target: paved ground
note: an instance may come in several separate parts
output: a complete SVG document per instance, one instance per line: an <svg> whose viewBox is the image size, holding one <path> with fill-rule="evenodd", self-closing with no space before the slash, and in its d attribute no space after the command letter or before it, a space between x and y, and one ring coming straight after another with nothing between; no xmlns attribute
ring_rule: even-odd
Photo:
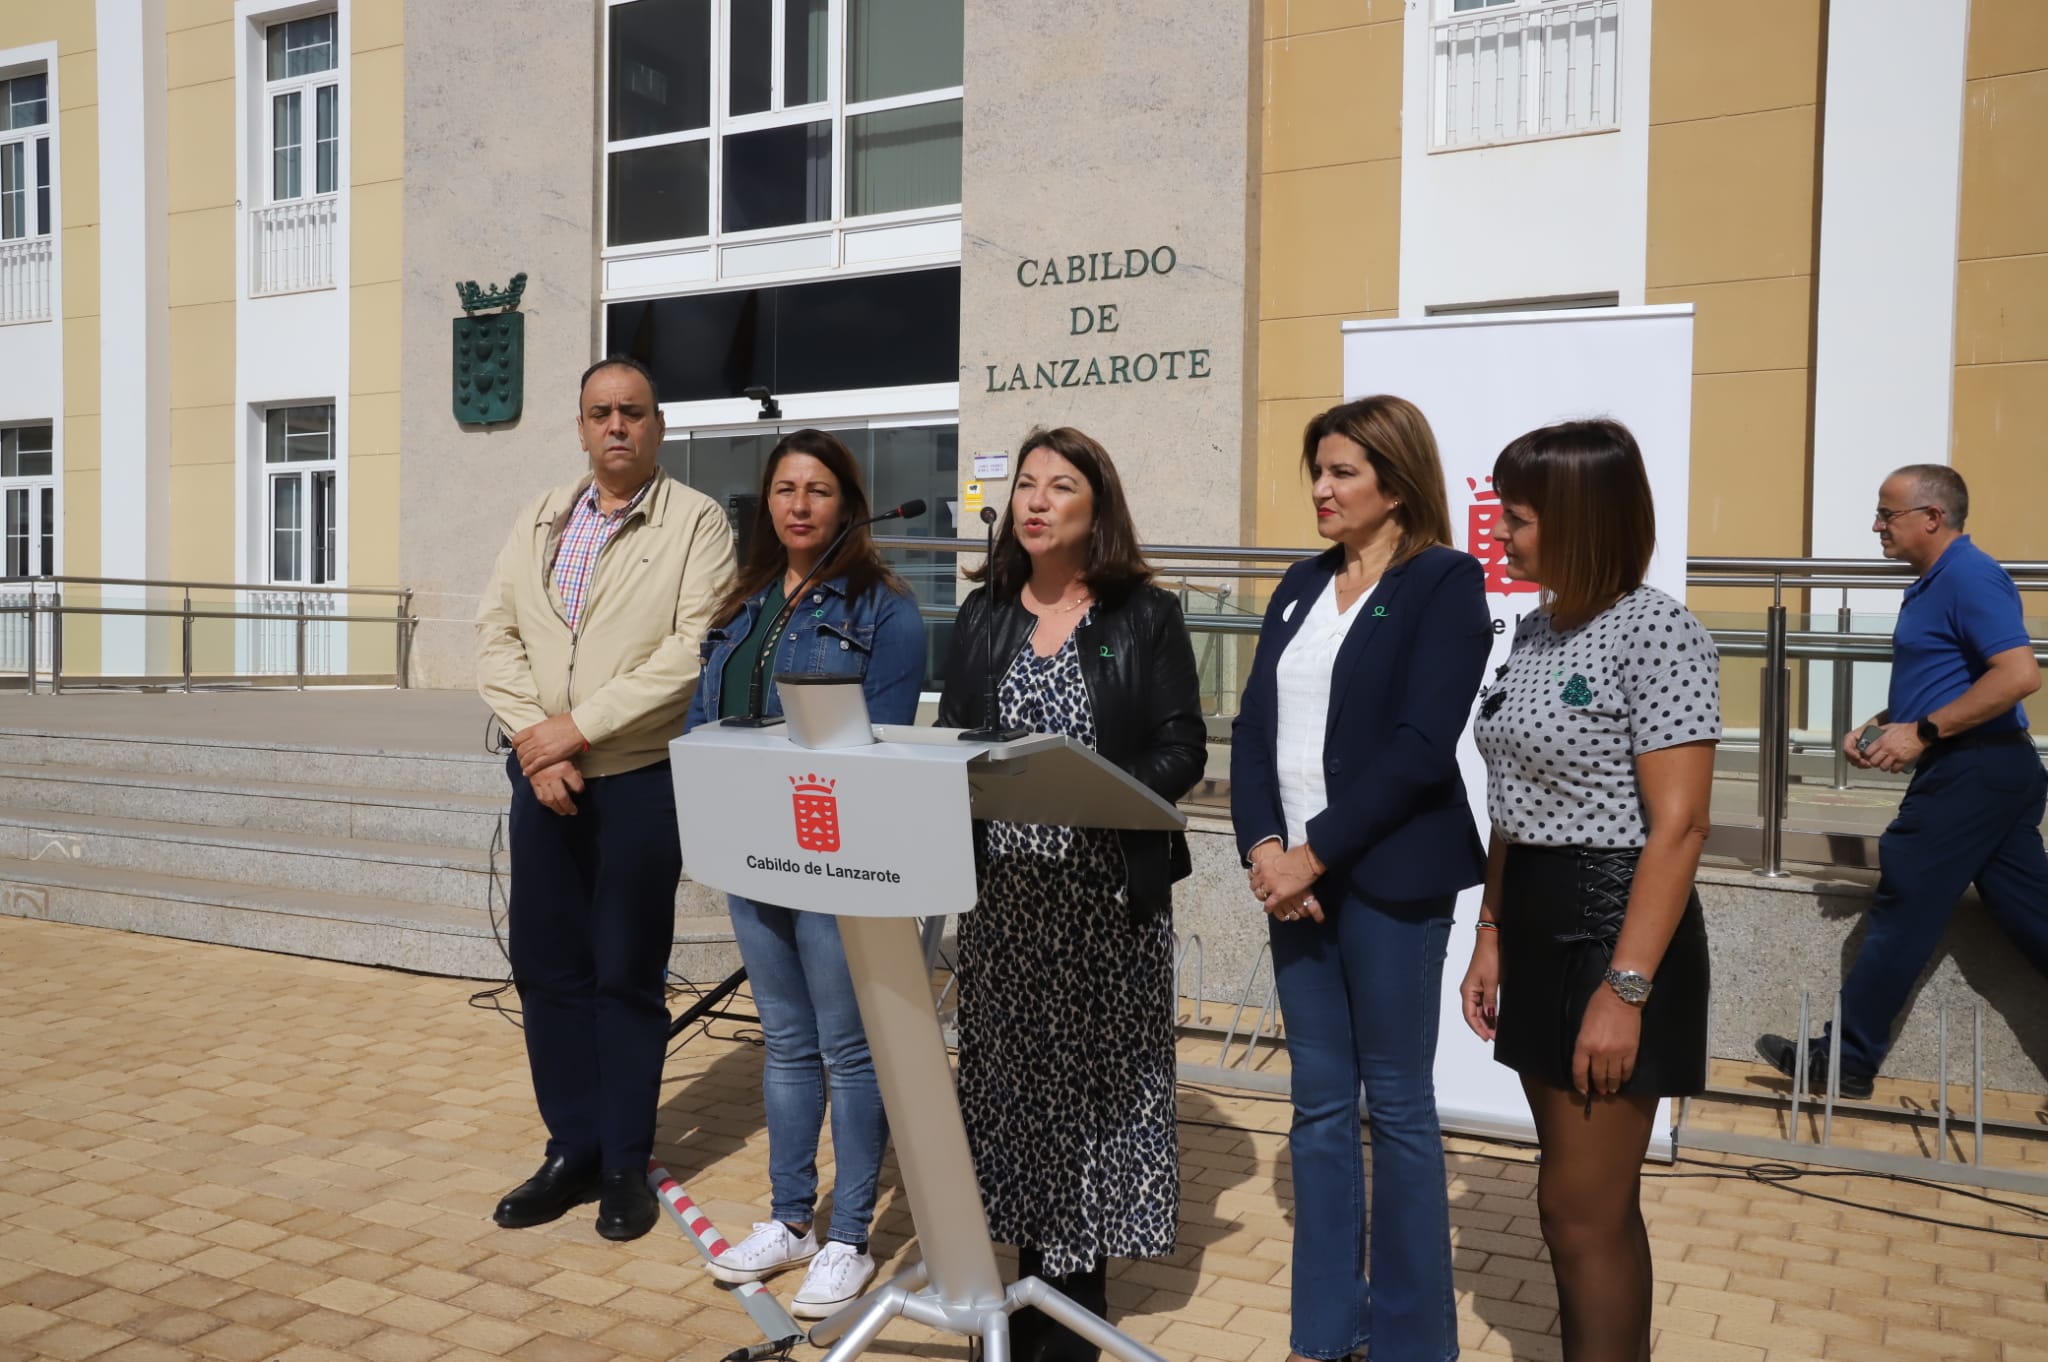
<svg viewBox="0 0 2048 1362"><path fill-rule="evenodd" d="M0 1359L432 1362L714 1358L759 1335L671 1224L627 1247L599 1241L582 1213L538 1231L499 1232L485 1219L498 1193L531 1169L538 1143L517 1035L499 1016L464 1005L474 984L9 918L0 930ZM2048 1245L1966 1226L2048 1234L2048 1219L1929 1189L1816 1174L1799 1185L1852 1202L1840 1206L1743 1179L1724 1166L1681 1165L1646 1182L1658 1280L1658 1359L1918 1358L2048 1359ZM1188 1089L1181 1102L1186 1203L1180 1250L1167 1262L1120 1265L1111 1296L1122 1325L1173 1358L1276 1362L1284 1356L1292 1205L1283 1102ZM1527 1151L1454 1138L1452 1164L1461 1337L1469 1353L1556 1358L1554 1303L1536 1225ZM766 1181L757 1048L727 1035L693 1040L668 1069L658 1154L725 1228L741 1231L761 1209ZM877 1249L901 1260L909 1218L892 1169L887 1172ZM877 1352L965 1354L897 1324ZM1885 1213L1890 1208L1951 1223L1937 1226Z"/></svg>

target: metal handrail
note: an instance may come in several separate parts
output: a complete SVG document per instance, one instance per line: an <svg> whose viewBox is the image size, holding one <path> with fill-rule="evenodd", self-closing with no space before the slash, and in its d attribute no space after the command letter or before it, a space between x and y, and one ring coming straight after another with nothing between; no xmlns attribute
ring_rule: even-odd
<svg viewBox="0 0 2048 1362"><path fill-rule="evenodd" d="M303 585L294 583L230 583L173 579L140 579L93 577L65 575L42 575L38 576L0 576L0 587L30 585L90 585L179 590L224 590L311 595L365 595L411 599L414 594L413 588Z"/></svg>
<svg viewBox="0 0 2048 1362"><path fill-rule="evenodd" d="M408 689L413 637L420 620L412 613L413 590L409 588L350 588L291 584L214 583L178 580L49 576L0 577L0 586L27 587L27 601L21 605L0 606L0 615L23 615L27 624L26 691L35 695L42 669L38 657L38 615L51 617L50 687L53 694L63 691L63 626L66 615L180 619L181 688L188 693L193 690L193 635L195 622L216 620L288 622L293 626L295 687L303 691L307 684L307 624L389 624L395 628L394 688ZM180 607L66 605L61 586L103 586L182 591ZM194 608L193 590L224 590L297 596L292 613ZM330 614L308 615L308 598L357 594L395 598L398 606L393 615Z"/></svg>

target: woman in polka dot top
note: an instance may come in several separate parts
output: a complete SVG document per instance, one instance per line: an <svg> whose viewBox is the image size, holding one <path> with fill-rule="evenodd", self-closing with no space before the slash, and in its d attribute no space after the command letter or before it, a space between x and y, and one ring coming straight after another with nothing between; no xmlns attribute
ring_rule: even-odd
<svg viewBox="0 0 2048 1362"><path fill-rule="evenodd" d="M1639 448L1624 425L1600 420L1556 424L1523 435L1503 451L1493 471L1503 508L1493 536L1504 545L1509 577L1542 584L1543 606L1520 621L1509 659L1482 695L1473 734L1487 765L1491 842L1475 952L1461 989L1466 1022L1523 1081L1543 1152L1538 1201L1558 1292L1566 1362L1649 1357L1652 1264L1639 1202L1639 1174L1660 1099L1704 1089L1708 945L1693 880L1707 833L1713 757L1720 730L1717 649L1684 605L1643 582L1655 541L1654 507Z"/></svg>

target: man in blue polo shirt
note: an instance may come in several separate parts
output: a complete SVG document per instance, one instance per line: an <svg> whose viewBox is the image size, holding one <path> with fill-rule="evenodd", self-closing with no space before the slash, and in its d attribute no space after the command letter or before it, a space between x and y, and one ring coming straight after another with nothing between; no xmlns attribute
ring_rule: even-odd
<svg viewBox="0 0 2048 1362"><path fill-rule="evenodd" d="M1919 579L1905 589L1897 623L1887 709L1843 740L1847 759L1858 768L1914 772L1897 816L1880 840L1881 879L1870 906L1867 933L1842 986L1841 1095L1867 1098L1891 1042L1892 1025L1942 936L1954 905L1973 880L1988 912L2036 969L2048 975L2048 857L2040 832L2048 784L2019 703L2040 688L2040 677L2013 580L1963 532L1969 496L1962 477L1946 465L1911 465L1895 472L1882 484L1873 523L1885 556L1912 565ZM1765 1035L1756 1047L1765 1060L1790 1076L1797 1046L1785 1037ZM1811 1043L1808 1073L1816 1084L1825 1082L1828 1048L1825 1034Z"/></svg>

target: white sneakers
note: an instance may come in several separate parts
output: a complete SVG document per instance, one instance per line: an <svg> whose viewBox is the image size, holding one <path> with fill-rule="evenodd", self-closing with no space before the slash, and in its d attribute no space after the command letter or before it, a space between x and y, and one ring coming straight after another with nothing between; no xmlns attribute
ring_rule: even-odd
<svg viewBox="0 0 2048 1362"><path fill-rule="evenodd" d="M873 1257L843 1242L829 1241L820 1248L813 1228L799 1237L780 1221L756 1222L751 1235L708 1264L710 1272L719 1280L735 1284L755 1281L810 1260L811 1266L792 1304L792 1314L799 1319L823 1319L858 1296L877 1272Z"/></svg>
<svg viewBox="0 0 2048 1362"><path fill-rule="evenodd" d="M753 1282L818 1256L819 1248L814 1229L798 1236L780 1221L756 1222L750 1236L709 1263L709 1270L719 1280L735 1284Z"/></svg>
<svg viewBox="0 0 2048 1362"><path fill-rule="evenodd" d="M791 1307L792 1313L798 1319L823 1319L859 1296L876 1272L876 1265L869 1254L840 1241L828 1241L817 1254Z"/></svg>

